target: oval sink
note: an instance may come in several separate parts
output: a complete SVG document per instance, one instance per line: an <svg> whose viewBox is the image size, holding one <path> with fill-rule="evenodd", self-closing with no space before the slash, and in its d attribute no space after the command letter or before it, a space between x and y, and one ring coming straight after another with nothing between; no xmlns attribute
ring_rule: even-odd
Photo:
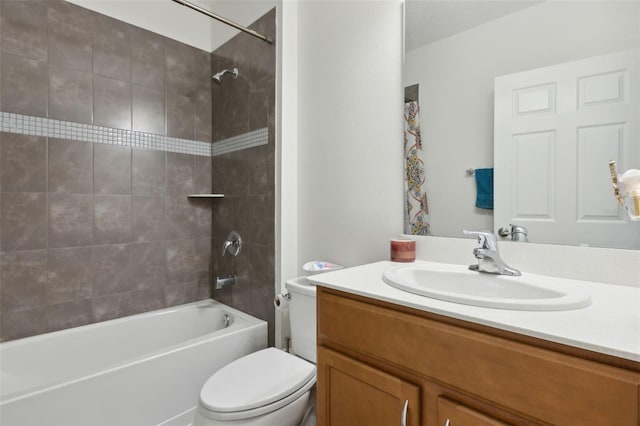
<svg viewBox="0 0 640 426"><path fill-rule="evenodd" d="M383 272L383 280L392 287L411 293L451 302L484 307L517 310L565 310L581 308L589 305L591 301L589 293L574 286L566 284L566 280L524 273L518 277L475 272L458 265L437 266L425 263L392 266Z"/></svg>

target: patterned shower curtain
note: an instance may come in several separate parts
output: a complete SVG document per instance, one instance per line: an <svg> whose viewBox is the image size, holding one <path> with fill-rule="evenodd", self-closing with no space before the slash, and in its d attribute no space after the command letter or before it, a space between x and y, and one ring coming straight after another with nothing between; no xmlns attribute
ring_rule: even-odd
<svg viewBox="0 0 640 426"><path fill-rule="evenodd" d="M405 179L404 183L405 199L405 208L404 233L415 235L430 235L430 227L428 210L427 197L424 187L425 179L422 145L419 122L419 109L417 101L410 101L405 103L404 115L405 121L404 146L405 158Z"/></svg>

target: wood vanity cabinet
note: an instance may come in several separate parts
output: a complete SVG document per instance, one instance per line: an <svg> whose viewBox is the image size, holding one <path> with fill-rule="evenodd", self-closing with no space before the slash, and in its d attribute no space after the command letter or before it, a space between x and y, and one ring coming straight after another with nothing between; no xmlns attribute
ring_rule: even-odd
<svg viewBox="0 0 640 426"><path fill-rule="evenodd" d="M400 424L403 416L409 424L418 424L418 413L414 410L409 412L408 407L418 406L420 391L418 386L351 358L322 347L318 349L319 358L325 366L323 370L324 380L328 387L326 395L331 409L327 414L326 422L320 424L345 425L371 425L378 424L391 425Z"/></svg>
<svg viewBox="0 0 640 426"><path fill-rule="evenodd" d="M594 426L599 425L640 426L640 363L546 341L325 288L318 286L318 424L336 426L401 425L406 400L406 425L446 426L559 425Z"/></svg>

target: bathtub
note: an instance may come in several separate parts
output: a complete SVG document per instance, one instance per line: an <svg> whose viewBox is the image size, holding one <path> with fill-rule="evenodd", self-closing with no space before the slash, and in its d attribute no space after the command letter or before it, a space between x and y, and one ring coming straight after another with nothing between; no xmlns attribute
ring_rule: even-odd
<svg viewBox="0 0 640 426"><path fill-rule="evenodd" d="M187 425L192 422L201 387L210 375L233 360L267 346L267 323L212 300L206 300L179 306L12 341L0 344L0 422L2 426L37 425L66 426L132 426L155 425L172 426Z"/></svg>

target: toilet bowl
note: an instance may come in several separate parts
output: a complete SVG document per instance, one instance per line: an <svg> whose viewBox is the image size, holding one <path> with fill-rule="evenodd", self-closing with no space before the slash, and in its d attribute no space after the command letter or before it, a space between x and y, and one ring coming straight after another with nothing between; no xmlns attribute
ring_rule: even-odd
<svg viewBox="0 0 640 426"><path fill-rule="evenodd" d="M272 347L245 356L227 365L212 375L203 386L193 426L299 426L310 406L310 395L316 383L316 344L315 340L316 324L315 288L302 276L286 282L285 286L291 296L289 304L291 327L292 354Z"/></svg>
<svg viewBox="0 0 640 426"><path fill-rule="evenodd" d="M302 420L306 410L310 391L316 381L316 368L314 364L275 348L267 348L241 358L226 366L210 377L201 390L200 399L195 425L287 425L298 426Z"/></svg>

